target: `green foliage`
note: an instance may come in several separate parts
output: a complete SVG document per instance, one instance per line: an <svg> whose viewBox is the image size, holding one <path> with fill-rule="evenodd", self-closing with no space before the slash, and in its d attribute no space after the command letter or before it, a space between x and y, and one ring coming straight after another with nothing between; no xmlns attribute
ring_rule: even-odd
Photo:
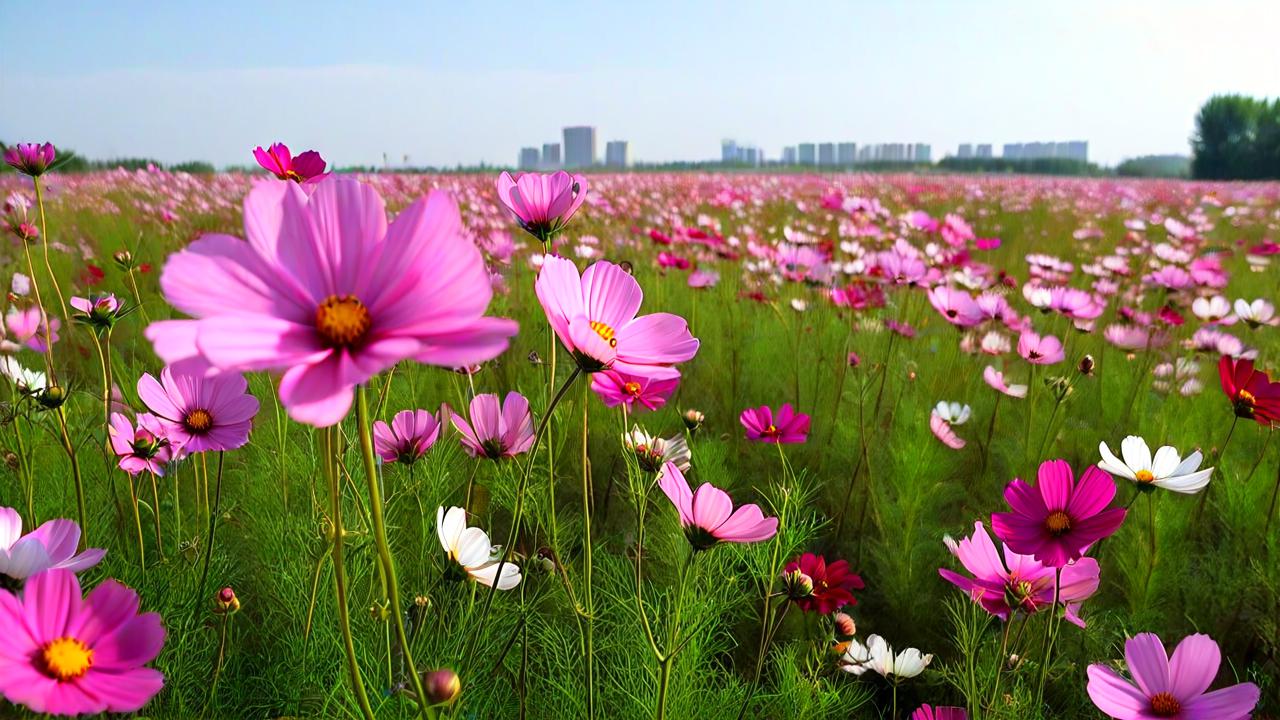
<svg viewBox="0 0 1280 720"><path fill-rule="evenodd" d="M1044 158L1022 159L994 158L963 158L948 156L939 161L938 167L953 172L1012 173L1045 175L1098 176L1105 173L1095 164L1068 158Z"/></svg>
<svg viewBox="0 0 1280 720"><path fill-rule="evenodd" d="M1216 95L1208 100L1201 108L1196 117L1196 132L1192 139L1194 155L1191 171L1194 177L1204 179L1280 179L1280 98L1273 100L1261 99L1240 95Z"/></svg>
<svg viewBox="0 0 1280 720"><path fill-rule="evenodd" d="M1124 160L1116 168L1116 174L1123 177L1136 177L1185 178L1190 176L1191 168L1191 158L1183 155L1147 155Z"/></svg>

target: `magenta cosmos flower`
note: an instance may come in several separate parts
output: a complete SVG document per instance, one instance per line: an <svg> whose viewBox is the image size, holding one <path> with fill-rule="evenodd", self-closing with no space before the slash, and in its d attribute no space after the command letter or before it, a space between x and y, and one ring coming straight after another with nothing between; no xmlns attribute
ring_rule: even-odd
<svg viewBox="0 0 1280 720"><path fill-rule="evenodd" d="M253 152L255 158L261 166L282 180L289 180L299 183L317 183L327 177L325 173L326 163L319 153L313 150L303 152L296 156L292 156L287 146L278 142L264 150L261 146L255 148Z"/></svg>
<svg viewBox="0 0 1280 720"><path fill-rule="evenodd" d="M665 462L658 481L661 488L676 508L687 538L696 551L706 550L720 542L739 543L759 542L773 537L777 531L778 519L772 517L766 518L756 504L745 504L734 510L732 499L726 492L705 482L694 492L680 469L672 462Z"/></svg>
<svg viewBox="0 0 1280 720"><path fill-rule="evenodd" d="M746 437L750 440L758 442L790 444L802 443L806 441L810 426L810 416L796 412L788 402L782 405L776 414L767 406L745 409L740 416L740 422L746 430Z"/></svg>
<svg viewBox="0 0 1280 720"><path fill-rule="evenodd" d="M0 507L0 591L20 588L26 579L49 569L64 569L76 572L95 566L107 552L103 549L89 549L76 554L81 532L77 523L66 519L49 520L28 534L22 535L22 518L14 508Z"/></svg>
<svg viewBox="0 0 1280 720"><path fill-rule="evenodd" d="M657 410L664 406L679 385L679 377L663 379L654 379L640 375L633 375L615 370L606 370L592 375L591 389L599 396L606 407L615 407L623 404L632 412L650 411Z"/></svg>
<svg viewBox="0 0 1280 720"><path fill-rule="evenodd" d="M910 720L967 720L967 713L965 709L952 706L932 706L925 704L914 711L910 717Z"/></svg>
<svg viewBox="0 0 1280 720"><path fill-rule="evenodd" d="M1122 508L1107 508L1115 494L1115 484L1110 475L1095 466L1090 466L1076 484L1071 467L1063 460L1051 460L1040 464L1036 486L1032 486L1017 478L1007 485L1004 494L1013 512L992 514L992 529L1014 552L1031 555L1049 567L1060 568L1080 557L1088 546L1114 533L1122 523L1127 512Z"/></svg>
<svg viewBox="0 0 1280 720"><path fill-rule="evenodd" d="M961 327L971 327L982 323L986 318L982 310L969 293L944 286L938 286L929 291L928 298L933 307L951 324Z"/></svg>
<svg viewBox="0 0 1280 720"><path fill-rule="evenodd" d="M438 191L406 208L388 225L383 200L372 187L354 180L331 177L309 196L295 183L259 183L244 200L247 242L225 235L207 235L168 259L160 284L169 303L197 319L153 323L146 332L161 357L185 370L210 365L221 371L284 370L278 394L294 420L320 427L335 425L349 412L355 387L405 358L449 368L485 362L504 351L518 327L511 320L483 317L493 292L480 250L463 234L457 205L448 195Z"/></svg>
<svg viewBox="0 0 1280 720"><path fill-rule="evenodd" d="M38 713L69 716L137 712L163 687L164 677L158 670L143 667L158 655L166 637L158 613L139 614L139 595L115 580L106 580L84 597L74 572L55 568L39 574L28 582L21 597L0 591L0 635L6 639L0 646L0 692L8 701Z"/></svg>
<svg viewBox="0 0 1280 720"><path fill-rule="evenodd" d="M585 200L586 194L586 179L581 175L571 175L562 170L551 174L523 173L514 178L507 172L502 172L497 181L497 190L500 200L516 218L521 227L542 242L547 243L563 229Z"/></svg>
<svg viewBox="0 0 1280 720"><path fill-rule="evenodd" d="M555 333L585 372L595 372L612 368L625 373L657 379L671 379L680 376L673 364L690 360L698 351L699 341L692 337L685 319L669 313L657 313L636 317L644 295L638 282L618 265L605 261L596 262L580 275L574 263L568 259L547 255L544 260L534 289Z"/></svg>
<svg viewBox="0 0 1280 720"><path fill-rule="evenodd" d="M147 413L139 413L136 418L136 427L124 414L113 412L110 417L109 438L112 450L119 459L118 464L120 468L131 475L135 475L147 471L163 477L166 464L172 459L172 448L166 436L166 426L157 416Z"/></svg>
<svg viewBox="0 0 1280 720"><path fill-rule="evenodd" d="M1086 627L1079 614L1081 604L1095 593L1099 586L1099 566L1095 558L1083 557L1061 569L1061 586L1055 596L1056 571L1028 555L1017 554L1005 545L1002 553L998 551L981 521L975 522L973 535L956 542L946 537L947 547L973 577L968 577L944 568L938 569L941 576L969 594L970 598L990 614L1007 622L1014 612L1021 611L1029 615L1052 606L1056 597L1065 607L1065 618L1081 627Z"/></svg>
<svg viewBox="0 0 1280 720"><path fill-rule="evenodd" d="M440 434L441 420L428 410L404 410L396 414L390 424L379 420L373 424L373 439L375 450L385 463L399 462L405 464L411 464L422 457L434 445Z"/></svg>
<svg viewBox="0 0 1280 720"><path fill-rule="evenodd" d="M46 142L42 144L28 143L19 143L4 150L4 159L6 163L21 173L33 177L37 177L45 173L55 161L56 151L52 143Z"/></svg>
<svg viewBox="0 0 1280 720"><path fill-rule="evenodd" d="M241 447L248 441L253 419L259 410L259 401L247 392L247 382L241 374L229 373L208 377L175 373L172 368L166 367L158 380L147 372L138 379L137 391L141 400L159 419L165 436L182 453L229 450Z"/></svg>
<svg viewBox="0 0 1280 720"><path fill-rule="evenodd" d="M1221 657L1218 644L1206 635L1198 634L1183 638L1169 658L1160 638L1150 633L1141 633L1125 643L1125 659L1133 682L1128 682L1104 664L1089 665L1087 692L1097 708L1107 715L1118 720L1150 720L1158 718L1176 718L1180 720L1244 720L1250 717L1260 698L1259 688L1252 683L1243 683L1206 693L1218 673Z"/></svg>
<svg viewBox="0 0 1280 720"><path fill-rule="evenodd" d="M460 440L465 450L473 457L482 457L494 460L513 457L526 452L532 447L535 439L533 419L527 398L516 392L509 392L500 404L497 394L479 394L472 399L469 406L470 421L455 412L452 416L452 423L460 434Z"/></svg>
<svg viewBox="0 0 1280 720"><path fill-rule="evenodd" d="M1029 363L1039 365L1051 365L1062 361L1065 357L1064 349L1062 343L1054 336L1041 336L1033 332L1027 331L1020 335L1017 349L1020 355Z"/></svg>

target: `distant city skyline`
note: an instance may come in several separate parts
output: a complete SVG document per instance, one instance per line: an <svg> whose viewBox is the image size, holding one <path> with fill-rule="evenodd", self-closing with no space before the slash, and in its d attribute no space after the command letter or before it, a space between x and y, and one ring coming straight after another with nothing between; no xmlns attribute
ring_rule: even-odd
<svg viewBox="0 0 1280 720"><path fill-rule="evenodd" d="M1271 96L1280 92L1280 46L1274 42L1274 2L1227 0L1210 5L1173 0L1085 1L1067 6L999 0L891 4L818 0L802 9L769 2L594 4L571 0L544 9L502 0L481 4L402 3L378 0L356 5L294 0L266 3L227 0L215 6L123 0L107 4L7 0L0 4L0 24L46 29L0 45L0 140L49 140L95 158L146 156L170 163L201 158L221 166L252 164L251 147L279 140L295 148L318 148L334 165L379 165L384 157L426 165L515 164L520 148L560 140L564 125L596 126L604 139L625 139L631 161L714 160L719 139L732 136L772 157L803 141L839 143L915 138L949 152L961 143L1003 143L1063 138L1088 139L1090 160L1106 164L1145 154L1186 153L1198 107L1216 92Z"/></svg>

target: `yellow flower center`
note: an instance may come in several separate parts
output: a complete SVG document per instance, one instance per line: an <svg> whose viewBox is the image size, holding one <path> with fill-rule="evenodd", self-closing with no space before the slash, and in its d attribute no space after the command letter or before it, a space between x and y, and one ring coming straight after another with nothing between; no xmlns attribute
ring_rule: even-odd
<svg viewBox="0 0 1280 720"><path fill-rule="evenodd" d="M299 183L305 182L300 174L293 170L289 170L285 172L286 179Z"/></svg>
<svg viewBox="0 0 1280 720"><path fill-rule="evenodd" d="M1162 717L1173 717L1178 715L1181 711L1181 707L1179 701L1171 694L1167 692L1161 692L1150 698L1151 710L1155 715Z"/></svg>
<svg viewBox="0 0 1280 720"><path fill-rule="evenodd" d="M1046 518L1044 525L1046 529L1052 534L1057 535L1061 535L1068 531L1071 525L1069 516L1064 511L1055 511Z"/></svg>
<svg viewBox="0 0 1280 720"><path fill-rule="evenodd" d="M624 391L633 397L638 398L641 394L641 387L639 383L635 382L627 382L624 386Z"/></svg>
<svg viewBox="0 0 1280 720"><path fill-rule="evenodd" d="M42 658L48 673L60 681L67 681L77 679L83 676L92 665L94 652L77 639L70 637L63 637L52 641L45 646L42 652Z"/></svg>
<svg viewBox="0 0 1280 720"><path fill-rule="evenodd" d="M316 328L322 339L332 348L350 347L359 343L372 326L372 320L367 308L354 295L334 296L328 297L316 310Z"/></svg>
<svg viewBox="0 0 1280 720"><path fill-rule="evenodd" d="M1141 483L1152 483L1155 478L1153 473L1149 470L1140 470L1135 473L1137 481Z"/></svg>
<svg viewBox="0 0 1280 720"><path fill-rule="evenodd" d="M613 348L616 348L617 344L616 334L614 329L605 323L598 321L590 321L590 328L594 331Z"/></svg>
<svg viewBox="0 0 1280 720"><path fill-rule="evenodd" d="M188 412L184 419L184 424L188 431L195 433L203 433L208 431L212 428L213 422L211 414L206 410L197 408Z"/></svg>

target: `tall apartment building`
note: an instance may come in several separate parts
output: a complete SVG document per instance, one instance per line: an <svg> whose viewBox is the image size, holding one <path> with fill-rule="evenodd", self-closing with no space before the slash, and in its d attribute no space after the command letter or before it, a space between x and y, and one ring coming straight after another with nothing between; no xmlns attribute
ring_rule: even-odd
<svg viewBox="0 0 1280 720"><path fill-rule="evenodd" d="M526 147L520 149L518 167L521 170L534 170L538 169L540 161L540 156L538 148L534 147Z"/></svg>
<svg viewBox="0 0 1280 720"><path fill-rule="evenodd" d="M617 140L607 142L606 147L605 163L607 167L616 168L627 168L630 164L629 142L625 141Z"/></svg>
<svg viewBox="0 0 1280 720"><path fill-rule="evenodd" d="M544 143L542 147L541 162L542 169L559 169L561 166L561 147L560 143Z"/></svg>
<svg viewBox="0 0 1280 720"><path fill-rule="evenodd" d="M916 143L914 146L914 152L910 159L917 163L927 163L931 162L931 145L924 143Z"/></svg>
<svg viewBox="0 0 1280 720"><path fill-rule="evenodd" d="M790 166L797 164L797 148L794 146L788 146L783 148L781 158L781 165Z"/></svg>
<svg viewBox="0 0 1280 720"><path fill-rule="evenodd" d="M976 152L975 156L978 158L984 158L988 159L992 157L992 146L989 142L984 144L978 144L976 147Z"/></svg>
<svg viewBox="0 0 1280 720"><path fill-rule="evenodd" d="M843 166L849 166L855 164L856 160L856 153L857 147L855 143L851 142L842 142L837 145L837 164Z"/></svg>
<svg viewBox="0 0 1280 720"><path fill-rule="evenodd" d="M957 158L962 159L969 159L974 157L973 145L968 143L963 143L958 146Z"/></svg>
<svg viewBox="0 0 1280 720"><path fill-rule="evenodd" d="M801 165L815 165L817 161L816 148L815 143L800 143L798 146L798 163Z"/></svg>
<svg viewBox="0 0 1280 720"><path fill-rule="evenodd" d="M585 168L593 166L596 162L597 152L596 128L589 126L576 126L563 128L565 168Z"/></svg>
<svg viewBox="0 0 1280 720"><path fill-rule="evenodd" d="M822 166L834 166L836 161L835 143L826 142L818 145L818 164Z"/></svg>

